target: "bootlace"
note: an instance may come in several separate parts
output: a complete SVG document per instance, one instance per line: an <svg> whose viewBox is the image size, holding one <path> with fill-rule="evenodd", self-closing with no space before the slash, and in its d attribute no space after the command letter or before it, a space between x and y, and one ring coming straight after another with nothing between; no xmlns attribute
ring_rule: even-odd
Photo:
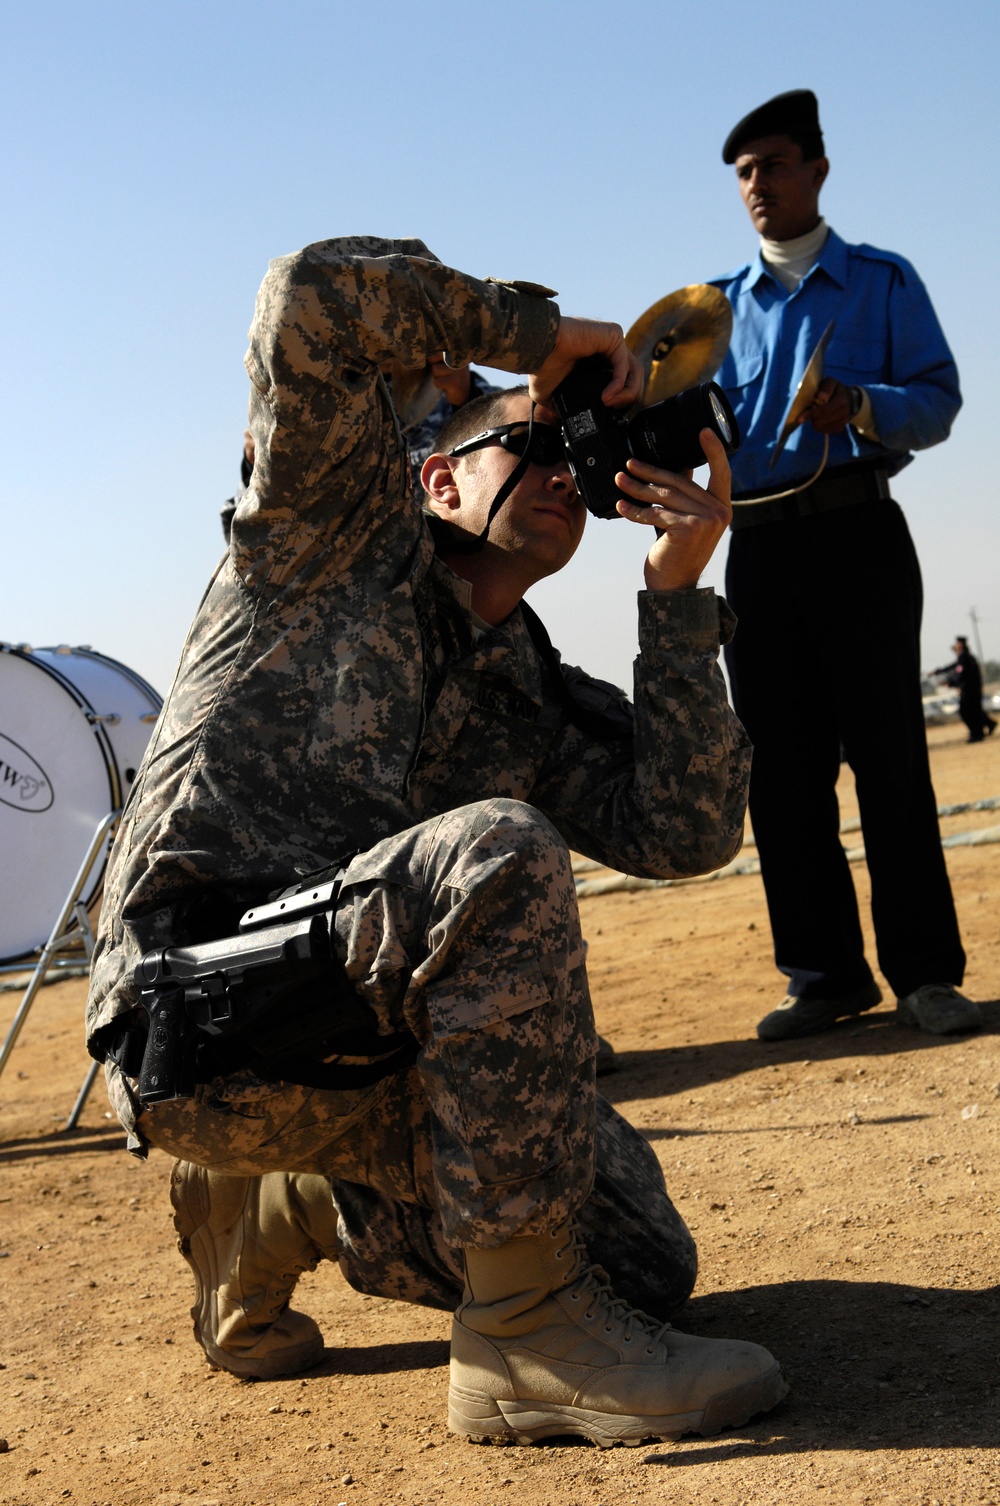
<svg viewBox="0 0 1000 1506"><path fill-rule="evenodd" d="M623 1342L630 1343L635 1339L646 1338L645 1355L652 1355L661 1338L673 1326L668 1322L662 1323L636 1308L614 1292L609 1275L601 1266L591 1263L580 1229L573 1227L570 1242L556 1253L557 1260L570 1256L576 1269L568 1297L573 1302L588 1300L583 1317L590 1322L600 1313L605 1317L604 1331L611 1334L619 1324L623 1331Z"/></svg>
<svg viewBox="0 0 1000 1506"><path fill-rule="evenodd" d="M268 1286L265 1301L262 1308L262 1319L268 1323L276 1321L287 1307L299 1277L304 1273L315 1269L319 1262L318 1253L315 1257L303 1255L294 1260L275 1274Z"/></svg>

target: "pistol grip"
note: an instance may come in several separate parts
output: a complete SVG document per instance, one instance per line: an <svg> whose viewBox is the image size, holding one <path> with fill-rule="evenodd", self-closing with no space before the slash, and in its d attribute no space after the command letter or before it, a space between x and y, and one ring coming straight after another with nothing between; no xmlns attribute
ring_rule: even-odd
<svg viewBox="0 0 1000 1506"><path fill-rule="evenodd" d="M146 1005L149 1015L149 1032L139 1078L138 1095L141 1103L145 1105L190 1095L186 1057L188 1025L182 988L157 990L152 1001Z"/></svg>

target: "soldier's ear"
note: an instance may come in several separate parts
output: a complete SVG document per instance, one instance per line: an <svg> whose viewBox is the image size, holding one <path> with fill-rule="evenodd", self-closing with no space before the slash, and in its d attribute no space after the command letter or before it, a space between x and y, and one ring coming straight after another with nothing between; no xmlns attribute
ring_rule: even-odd
<svg viewBox="0 0 1000 1506"><path fill-rule="evenodd" d="M441 454L432 454L425 461L421 469L421 483L425 496L425 503L438 515L446 517L458 509L461 502L455 471L457 463L455 458Z"/></svg>

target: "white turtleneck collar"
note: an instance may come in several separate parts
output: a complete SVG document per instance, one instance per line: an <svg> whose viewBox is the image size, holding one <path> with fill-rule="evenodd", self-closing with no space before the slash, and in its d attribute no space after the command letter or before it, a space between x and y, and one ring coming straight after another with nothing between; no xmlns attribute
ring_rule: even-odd
<svg viewBox="0 0 1000 1506"><path fill-rule="evenodd" d="M829 234L829 227L821 216L816 227L805 235L785 241L776 241L760 236L761 256L768 268L789 292L793 292L817 260Z"/></svg>

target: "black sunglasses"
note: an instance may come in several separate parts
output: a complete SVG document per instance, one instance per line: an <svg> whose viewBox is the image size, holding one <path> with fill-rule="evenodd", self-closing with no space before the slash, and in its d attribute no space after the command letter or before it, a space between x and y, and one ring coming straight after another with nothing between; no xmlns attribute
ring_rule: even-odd
<svg viewBox="0 0 1000 1506"><path fill-rule="evenodd" d="M533 423L530 428L526 420L486 430L463 442L448 452L451 457L457 457L493 443L498 443L507 451L537 464L555 464L565 460L566 456L562 432L559 428L541 423Z"/></svg>

